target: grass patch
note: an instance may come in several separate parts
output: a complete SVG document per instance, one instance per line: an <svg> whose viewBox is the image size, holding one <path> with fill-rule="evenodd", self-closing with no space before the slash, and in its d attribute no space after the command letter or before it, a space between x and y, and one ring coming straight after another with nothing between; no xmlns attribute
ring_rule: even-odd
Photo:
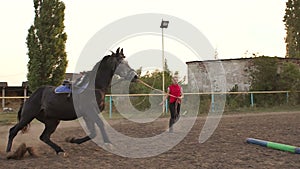
<svg viewBox="0 0 300 169"><path fill-rule="evenodd" d="M233 114L240 113L258 113L275 112L287 112L300 111L300 105L290 106L292 105L278 105L280 106L264 107L249 107L239 108L232 110L225 110L225 112L223 113L230 114L235 113Z"/></svg>
<svg viewBox="0 0 300 169"><path fill-rule="evenodd" d="M300 105L293 106L287 105L279 105L281 106L265 107L248 107L238 108L231 110L229 110L225 108L224 114L232 114L251 113L257 113L276 112L287 112L300 111ZM16 124L17 122L17 112L10 112L8 113L4 112L0 112L0 125L9 125ZM110 120L124 119L124 118L121 114L117 112L113 112L111 116L111 118L108 111L103 111L102 114L105 119ZM160 116L162 118L169 118L170 114L168 111L167 113ZM207 114L209 112L200 112L199 111L198 116L202 116ZM32 121L35 122L36 120ZM183 113L183 111L180 112Z"/></svg>
<svg viewBox="0 0 300 169"><path fill-rule="evenodd" d="M0 113L0 125L6 125L15 124L17 121L17 113L15 112L4 113L6 112L2 113Z"/></svg>

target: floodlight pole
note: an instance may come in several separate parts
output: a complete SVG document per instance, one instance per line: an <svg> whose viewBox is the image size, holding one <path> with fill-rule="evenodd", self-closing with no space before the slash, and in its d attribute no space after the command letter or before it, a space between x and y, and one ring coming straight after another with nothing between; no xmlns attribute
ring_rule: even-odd
<svg viewBox="0 0 300 169"><path fill-rule="evenodd" d="M164 40L163 27L162 29L162 70L163 68L162 75L162 84L163 98L164 100L165 94L165 87L164 89L165 85L165 79L164 75L165 67L165 63L164 48ZM163 113L165 113L165 101L163 104Z"/></svg>
<svg viewBox="0 0 300 169"><path fill-rule="evenodd" d="M164 47L164 34L163 29L168 27L168 25L169 21L165 21L162 19L160 28L162 29L162 70L163 68L162 75L162 84L163 98L164 100L165 94L164 96L165 92L165 78L164 74L165 70L165 62ZM163 114L165 111L165 103L163 103Z"/></svg>

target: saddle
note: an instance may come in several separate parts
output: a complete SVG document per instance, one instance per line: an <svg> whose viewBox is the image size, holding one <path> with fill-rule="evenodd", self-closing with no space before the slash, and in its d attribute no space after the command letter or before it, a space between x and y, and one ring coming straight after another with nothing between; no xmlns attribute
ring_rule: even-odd
<svg viewBox="0 0 300 169"><path fill-rule="evenodd" d="M71 85L72 85L70 81L63 81L62 85L59 86L55 88L54 92L57 93L71 93L72 89Z"/></svg>
<svg viewBox="0 0 300 169"><path fill-rule="evenodd" d="M73 94L71 93L79 94L81 93L88 87L89 83L89 79L88 74L85 74L79 78L73 83L69 81L63 81L62 85L59 86L55 88L54 92L57 94Z"/></svg>

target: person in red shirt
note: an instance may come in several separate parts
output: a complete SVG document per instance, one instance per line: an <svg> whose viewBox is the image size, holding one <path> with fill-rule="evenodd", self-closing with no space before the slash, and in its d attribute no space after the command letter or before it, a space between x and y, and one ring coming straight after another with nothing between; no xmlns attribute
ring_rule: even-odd
<svg viewBox="0 0 300 169"><path fill-rule="evenodd" d="M180 111L181 101L183 98L184 97L182 88L178 83L178 78L179 77L176 76L172 77L172 83L168 88L166 97L163 100L160 105L163 105L166 99L169 97L169 108L171 116L169 122L169 132L173 132L173 124L177 122L180 116Z"/></svg>

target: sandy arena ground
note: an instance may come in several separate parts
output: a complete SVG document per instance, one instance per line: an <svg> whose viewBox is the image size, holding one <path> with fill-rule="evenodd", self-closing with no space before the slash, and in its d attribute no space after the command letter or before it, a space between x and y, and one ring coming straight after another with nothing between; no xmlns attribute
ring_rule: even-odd
<svg viewBox="0 0 300 169"><path fill-rule="evenodd" d="M0 126L0 168L8 169L19 168L78 168L176 168L180 169L185 168L190 168L231 169L235 168L239 169L250 168L259 169L263 168L276 169L292 169L300 168L300 155L262 147L245 143L245 139L249 137L287 144L300 147L300 112L282 112L278 113L248 114L223 115L218 127L212 136L205 143L199 144L198 140L201 129L205 121L205 117L199 117L194 126L185 139L172 149L164 153L154 157L136 159L121 157L108 152L90 141L80 145L71 144L64 141L66 137L71 136L79 137L86 135L77 121L69 122L62 122L57 130L52 136L52 140L61 146L70 156L66 158L55 154L52 149L39 140L39 136L44 128L41 123L33 123L28 134L18 134L14 142L13 151L23 142L30 146L34 147L39 156L34 158L27 155L21 160L6 160L6 156L5 149L8 135L8 131L11 126ZM168 118L163 118L151 124L147 124L141 128L132 123L120 120L114 121L112 125L117 130L128 135L142 135L142 133L160 133L164 131L168 123Z"/></svg>

